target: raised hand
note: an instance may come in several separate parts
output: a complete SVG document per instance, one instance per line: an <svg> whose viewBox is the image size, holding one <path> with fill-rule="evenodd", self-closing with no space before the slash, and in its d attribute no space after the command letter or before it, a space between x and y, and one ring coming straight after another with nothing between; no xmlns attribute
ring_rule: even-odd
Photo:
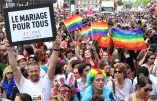
<svg viewBox="0 0 157 101"><path fill-rule="evenodd" d="M5 41L2 41L4 42L0 44L0 50L11 50L13 48L11 48L9 43L6 39Z"/></svg>
<svg viewBox="0 0 157 101"><path fill-rule="evenodd" d="M58 49L60 48L60 44L62 40L62 37L61 36L57 36L55 41L53 43L53 48Z"/></svg>

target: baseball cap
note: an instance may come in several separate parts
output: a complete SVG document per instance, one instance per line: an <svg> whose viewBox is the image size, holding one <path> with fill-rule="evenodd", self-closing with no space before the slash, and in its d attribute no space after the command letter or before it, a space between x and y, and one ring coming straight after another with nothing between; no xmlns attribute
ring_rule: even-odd
<svg viewBox="0 0 157 101"><path fill-rule="evenodd" d="M22 60L20 59L25 59L26 61L26 58L22 55L18 55L17 57L17 61Z"/></svg>

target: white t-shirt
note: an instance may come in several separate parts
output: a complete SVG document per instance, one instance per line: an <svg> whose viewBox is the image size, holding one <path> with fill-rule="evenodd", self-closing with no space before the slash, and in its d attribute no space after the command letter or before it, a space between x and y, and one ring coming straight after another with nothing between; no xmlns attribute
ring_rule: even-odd
<svg viewBox="0 0 157 101"><path fill-rule="evenodd" d="M117 97L116 101L120 101L125 99L125 97L132 93L133 89L132 86L133 88L132 81L130 79L126 78L125 79L125 83L123 88L121 89L117 89L119 88L115 87L115 96ZM109 86L111 89L113 93L113 90L112 81L108 81L107 86Z"/></svg>
<svg viewBox="0 0 157 101"><path fill-rule="evenodd" d="M40 69L40 78L43 78L46 74L46 73L41 67Z"/></svg>
<svg viewBox="0 0 157 101"><path fill-rule="evenodd" d="M18 84L16 83L17 86L21 94L22 93L26 93L30 95L32 95L30 96L34 99L39 99L36 101L48 101L50 97L51 90L52 84L52 82L49 78L47 74L42 78L40 78L40 80L36 83L31 82L30 80L25 78L25 77L22 76L20 82L20 84Z"/></svg>
<svg viewBox="0 0 157 101"><path fill-rule="evenodd" d="M5 101L12 101L4 98L3 98L0 100Z"/></svg>
<svg viewBox="0 0 157 101"><path fill-rule="evenodd" d="M149 77L149 78L152 82L152 89L153 89L150 93L150 95L157 95L157 77L154 76L150 74ZM135 91L137 83L137 77L135 77L133 81L133 91Z"/></svg>

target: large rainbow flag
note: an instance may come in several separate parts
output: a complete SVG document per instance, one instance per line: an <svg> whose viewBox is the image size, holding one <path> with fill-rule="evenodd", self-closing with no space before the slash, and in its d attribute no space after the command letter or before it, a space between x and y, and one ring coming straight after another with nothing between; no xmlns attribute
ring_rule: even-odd
<svg viewBox="0 0 157 101"><path fill-rule="evenodd" d="M99 21L101 22L93 22L91 23L92 27L92 31L94 37L96 35L101 35L106 36L108 32L108 23L103 21Z"/></svg>
<svg viewBox="0 0 157 101"><path fill-rule="evenodd" d="M86 37L88 37L92 36L92 31L91 26L86 26L88 27L82 27L82 35Z"/></svg>
<svg viewBox="0 0 157 101"><path fill-rule="evenodd" d="M137 50L146 49L147 47L144 40L143 36L143 32L138 28L131 30L124 30L116 28L113 28L111 29L112 39L114 43L114 46L117 48L124 48L130 50Z"/></svg>
<svg viewBox="0 0 157 101"><path fill-rule="evenodd" d="M71 32L75 30L77 28L82 26L82 19L80 15L75 15L71 17L64 20L64 24L65 24L69 32Z"/></svg>

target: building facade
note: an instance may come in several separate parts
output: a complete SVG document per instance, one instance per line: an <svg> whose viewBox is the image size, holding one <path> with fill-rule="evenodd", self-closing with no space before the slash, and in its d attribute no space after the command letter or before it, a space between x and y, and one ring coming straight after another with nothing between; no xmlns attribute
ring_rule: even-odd
<svg viewBox="0 0 157 101"><path fill-rule="evenodd" d="M101 1L102 0L76 0L76 8L87 10L90 9L99 9Z"/></svg>
<svg viewBox="0 0 157 101"><path fill-rule="evenodd" d="M0 14L4 15L3 14L3 9L5 8L12 7L17 6L15 7L22 6L33 5L47 3L54 3L58 0L0 0Z"/></svg>

